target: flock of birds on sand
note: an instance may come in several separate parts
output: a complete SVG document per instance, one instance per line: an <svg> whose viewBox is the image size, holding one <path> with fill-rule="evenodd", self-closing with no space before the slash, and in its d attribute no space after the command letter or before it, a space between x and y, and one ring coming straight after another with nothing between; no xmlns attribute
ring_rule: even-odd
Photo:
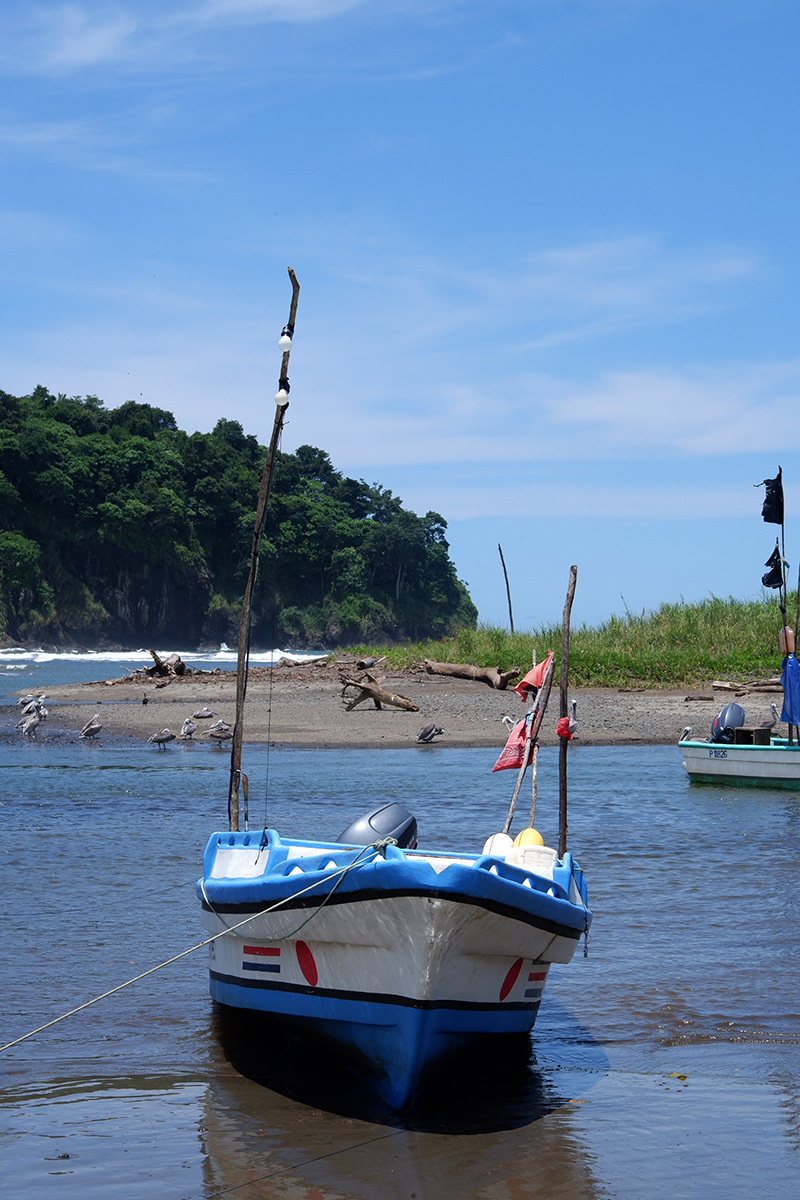
<svg viewBox="0 0 800 1200"><path fill-rule="evenodd" d="M44 705L45 693L38 696L29 695L17 701L17 706L22 708L19 720L15 727L20 730L24 736L35 737L37 727L49 714ZM184 720L180 734L177 735L166 728L150 736L147 740L161 749L168 743L177 739L182 741L191 740L198 728L197 722L209 720L214 717L213 711L207 707L203 707ZM231 723L219 719L205 731L206 735L219 745L233 738ZM100 713L95 713L79 732L79 739L95 738L103 727L100 721Z"/></svg>
<svg viewBox="0 0 800 1200"><path fill-rule="evenodd" d="M185 741L192 740L198 729L198 721L210 720L214 715L213 711L205 706L184 719L179 735L166 728L153 734L146 740L164 750L167 744L175 740ZM38 696L29 695L17 701L17 706L22 708L21 717L16 726L24 736L35 737L36 729L42 720L47 719L48 711L44 705L45 693ZM206 736L221 745L233 737L231 724L219 718L214 724L204 731ZM436 738L444 735L445 730L433 721L419 728L414 741L418 744L432 744ZM95 713L79 732L79 739L95 738L102 728L99 713ZM573 733L576 727L576 703L573 699L569 732ZM517 723L512 717L505 715L500 720L511 731ZM773 711L777 720L777 711L773 703ZM684 736L691 732L686 730Z"/></svg>
<svg viewBox="0 0 800 1200"><path fill-rule="evenodd" d="M180 734L176 735L166 728L148 738L148 742L156 744L158 748L166 748L166 744L176 739L184 741L193 740L193 736L198 728L197 721L203 721L211 719L215 714L208 707L204 707L185 719L182 725ZM220 746L225 741L231 740L233 736L231 723L219 719L204 732Z"/></svg>

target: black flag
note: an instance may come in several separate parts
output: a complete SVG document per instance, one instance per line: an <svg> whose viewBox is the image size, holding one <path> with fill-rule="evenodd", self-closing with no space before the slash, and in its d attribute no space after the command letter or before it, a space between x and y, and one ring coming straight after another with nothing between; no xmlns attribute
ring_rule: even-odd
<svg viewBox="0 0 800 1200"><path fill-rule="evenodd" d="M775 479L769 479L762 481L766 486L766 493L762 509L763 522L783 525L784 519L784 500L782 482L782 470L781 467Z"/></svg>
<svg viewBox="0 0 800 1200"><path fill-rule="evenodd" d="M782 568L782 561L778 546L776 545L775 549L770 557L764 565L771 569L762 576L762 583L765 588L781 588L783 583Z"/></svg>

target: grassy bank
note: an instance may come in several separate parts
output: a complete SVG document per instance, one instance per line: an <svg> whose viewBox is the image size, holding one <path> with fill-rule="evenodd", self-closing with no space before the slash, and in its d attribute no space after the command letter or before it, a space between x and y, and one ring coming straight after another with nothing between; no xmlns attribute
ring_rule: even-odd
<svg viewBox="0 0 800 1200"><path fill-rule="evenodd" d="M575 686L656 687L695 685L715 679L745 680L778 674L781 660L778 642L781 615L773 598L751 601L712 598L697 604L665 604L647 614L614 616L598 627L572 627L570 655L570 680ZM561 628L556 625L513 635L499 627L481 625L475 630L463 630L453 637L388 648L362 645L351 649L360 654L387 655L393 667L411 666L425 658L450 662L470 662L481 666L498 665L505 670L514 664L526 670L535 651L539 662L549 649L560 650ZM789 625L793 625L796 597L789 594Z"/></svg>

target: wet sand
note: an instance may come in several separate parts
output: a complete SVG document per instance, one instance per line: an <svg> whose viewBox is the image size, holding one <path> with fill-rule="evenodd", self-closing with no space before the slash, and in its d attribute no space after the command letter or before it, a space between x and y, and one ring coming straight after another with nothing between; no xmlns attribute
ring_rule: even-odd
<svg viewBox="0 0 800 1200"><path fill-rule="evenodd" d="M370 700L347 713L338 669L330 663L252 669L245 711L245 741L303 747L344 748L400 748L414 745L418 729L432 720L446 730L436 743L453 747L502 747L508 735L501 717L518 718L522 710L514 691L496 691L483 684L408 670L387 673L381 680L382 686L417 703L418 713L384 707L378 711ZM96 711L104 727L101 736L117 735L144 738L167 727L178 735L185 718L205 705L219 718L232 722L235 708L235 674L218 670L171 678L166 687L149 677L57 686L46 691L51 727L78 731ZM694 689L619 692L615 689L570 689L570 698L577 700L577 742L584 745L674 744L688 724L698 736L707 737L715 713L735 697L733 692L707 689L707 699L687 699ZM748 724L770 719L770 701L781 702L777 694L753 693L738 700L744 707ZM546 746L556 744L555 727L558 716L558 694L553 694L540 740ZM195 740L206 741L210 721L198 723Z"/></svg>

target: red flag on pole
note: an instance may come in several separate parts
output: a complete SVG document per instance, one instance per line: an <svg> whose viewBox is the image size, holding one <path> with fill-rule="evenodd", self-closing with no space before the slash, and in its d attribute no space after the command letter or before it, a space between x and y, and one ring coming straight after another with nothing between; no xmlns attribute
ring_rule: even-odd
<svg viewBox="0 0 800 1200"><path fill-rule="evenodd" d="M533 668L525 676L516 686L514 690L520 697L522 701L526 700L529 692L533 692L538 691L541 687L547 671L553 658L553 654L551 650L544 661Z"/></svg>
<svg viewBox="0 0 800 1200"><path fill-rule="evenodd" d="M493 768L493 773L504 769L520 769L523 763L526 734L526 718L522 718L514 727L508 739L506 744Z"/></svg>

